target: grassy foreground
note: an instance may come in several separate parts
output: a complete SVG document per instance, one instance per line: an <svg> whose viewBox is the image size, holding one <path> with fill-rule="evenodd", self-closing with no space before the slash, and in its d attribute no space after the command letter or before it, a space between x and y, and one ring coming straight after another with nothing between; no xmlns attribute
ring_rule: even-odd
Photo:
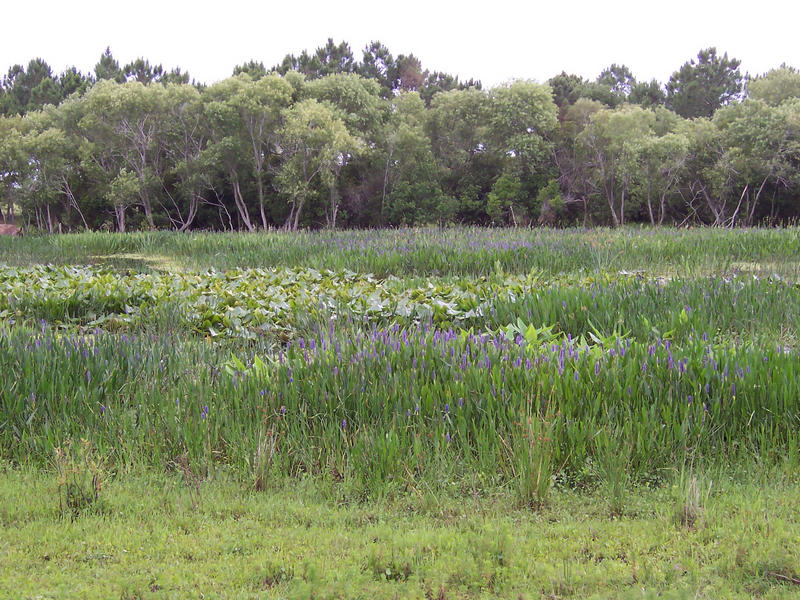
<svg viewBox="0 0 800 600"><path fill-rule="evenodd" d="M682 516L687 503L680 485L631 489L622 516L609 519L608 504L601 490L590 493L555 491L549 507L539 512L516 509L504 494L468 498L424 493L354 504L314 481L301 479L279 489L257 492L221 472L195 489L179 475L136 474L109 482L92 510L73 520L59 516L57 480L50 474L9 469L0 475L0 598L644 598L796 598L800 581L800 484L795 476L779 471L737 474L705 473L699 476L700 500L691 525Z"/></svg>

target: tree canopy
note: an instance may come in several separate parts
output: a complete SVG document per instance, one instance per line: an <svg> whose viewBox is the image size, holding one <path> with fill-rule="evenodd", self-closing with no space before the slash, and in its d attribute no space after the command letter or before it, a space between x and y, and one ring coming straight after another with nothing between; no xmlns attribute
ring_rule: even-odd
<svg viewBox="0 0 800 600"><path fill-rule="evenodd" d="M625 64L611 64L592 79L562 72L544 83L519 79L485 90L478 81L427 68L412 52L394 54L378 40L370 42L357 57L348 44L330 39L316 50L290 55L272 69L253 59L234 67L231 77L207 86L191 81L187 72L139 57L122 66L107 47L90 75L71 67L57 75L41 57L10 68L0 84L0 218L47 231L84 229L214 229L239 230L393 226L436 223L583 225L628 223L741 225L794 220L800 215L800 73L786 64L759 76L742 78L738 60L709 47L679 68L666 84L638 80Z"/></svg>

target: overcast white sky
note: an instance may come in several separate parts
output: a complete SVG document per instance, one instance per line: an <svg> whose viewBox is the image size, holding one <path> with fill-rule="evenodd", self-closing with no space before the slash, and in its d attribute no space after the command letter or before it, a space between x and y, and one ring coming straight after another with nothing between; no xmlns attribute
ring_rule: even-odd
<svg viewBox="0 0 800 600"><path fill-rule="evenodd" d="M592 78L612 62L627 64L639 80L656 78L663 82L699 49L712 46L742 60L742 71L757 75L785 62L800 68L800 4L795 0L726 1L676 0L669 2L560 0L547 2L399 0L388 2L355 0L351 2L206 0L191 1L117 0L4 2L0 16L0 73L5 74L10 66L40 56L58 73L71 64L85 72L91 71L107 45L121 65L140 55L168 69L179 66L197 80L209 83L229 76L235 65L255 58L269 67L279 62L285 54L315 49L331 37L349 42L357 59L369 40L380 40L395 54L414 52L426 68L481 79L488 87L516 77L543 81L563 70Z"/></svg>

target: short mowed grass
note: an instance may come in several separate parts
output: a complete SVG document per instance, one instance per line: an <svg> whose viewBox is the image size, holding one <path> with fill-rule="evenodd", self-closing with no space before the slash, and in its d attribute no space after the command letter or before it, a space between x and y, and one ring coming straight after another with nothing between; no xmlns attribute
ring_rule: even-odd
<svg viewBox="0 0 800 600"><path fill-rule="evenodd" d="M611 518L603 491L555 491L547 508L537 511L521 509L504 494L457 498L444 494L401 495L367 502L349 502L345 495L306 477L262 493L221 471L191 492L184 478L174 474L136 473L108 482L99 504L75 519L63 518L57 509L57 479L42 471L6 470L0 477L0 565L0 596L11 598L638 598L795 598L800 560L800 484L794 474L783 472L702 473L703 496L697 519L690 526L680 518L684 503L678 486L634 487L626 492L624 513Z"/></svg>
<svg viewBox="0 0 800 600"><path fill-rule="evenodd" d="M780 230L542 230L431 228L389 231L233 234L88 234L0 239L0 597L19 598L791 598L800 594L800 237L797 227Z"/></svg>

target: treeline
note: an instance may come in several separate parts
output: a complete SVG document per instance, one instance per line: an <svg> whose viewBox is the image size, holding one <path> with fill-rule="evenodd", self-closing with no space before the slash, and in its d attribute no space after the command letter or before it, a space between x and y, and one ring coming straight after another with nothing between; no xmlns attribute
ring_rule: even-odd
<svg viewBox="0 0 800 600"><path fill-rule="evenodd" d="M612 65L591 82L562 72L544 84L518 80L485 91L478 82L426 70L413 54L394 57L384 45L374 41L357 61L347 44L330 41L313 53L290 55L271 69L256 61L237 66L231 78L207 86L190 81L189 74L140 59L121 67L107 49L90 76L71 68L57 77L40 58L10 69L0 88L0 219L48 231L146 228L251 230L284 227L376 227L436 223L585 225L635 222L729 226L784 222L800 217L800 73L785 65L753 79L741 76L738 61L709 48L681 67L666 83L638 82L626 66Z"/></svg>

